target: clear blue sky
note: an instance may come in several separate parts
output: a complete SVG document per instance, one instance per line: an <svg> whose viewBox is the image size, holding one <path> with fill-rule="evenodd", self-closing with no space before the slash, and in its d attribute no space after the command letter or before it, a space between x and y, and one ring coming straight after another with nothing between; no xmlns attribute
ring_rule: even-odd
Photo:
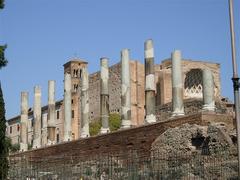
<svg viewBox="0 0 240 180"><path fill-rule="evenodd" d="M19 114L20 110L20 92L24 90L30 92L30 104L32 107L33 99L33 89L34 85L40 85L42 88L42 101L45 106L47 102L47 86L48 80L56 80L57 86L56 100L63 99L63 64L76 55L81 58L86 59L89 63L89 71L94 72L99 70L99 59L104 56L110 58L110 65L119 62L120 50L128 47L131 51L131 59L138 59L143 62L144 51L143 50L144 41L149 38L154 39L155 49L155 62L159 64L164 59L170 57L170 53L175 49L181 49L184 58L216 62L221 64L221 73L222 95L233 99L232 86L231 78L232 74L230 40L229 26L228 5L227 0L114 0L70 0L66 1L52 0L42 0L38 1L28 0L8 0L4 9L0 11L0 44L7 43L8 47L6 52L6 56L9 61L8 66L0 71L0 78L2 85L6 106L6 117L9 118ZM235 9L235 23L237 47L237 59L239 62L240 38L240 4L239 0L234 0Z"/></svg>

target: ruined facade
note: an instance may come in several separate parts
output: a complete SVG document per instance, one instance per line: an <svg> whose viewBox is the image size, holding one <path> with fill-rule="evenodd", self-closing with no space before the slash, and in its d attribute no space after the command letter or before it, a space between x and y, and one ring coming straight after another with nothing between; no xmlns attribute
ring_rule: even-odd
<svg viewBox="0 0 240 180"><path fill-rule="evenodd" d="M215 63L188 60L182 60L181 67L182 65L183 93L183 99L189 99L193 98L202 99L203 95L203 89L202 70L206 68L210 69L213 74L214 86L214 95L215 99L221 99L220 70L220 65ZM86 61L78 59L74 59L64 64L64 73L70 73L71 77L71 120L72 140L79 139L81 131L81 108L80 104L81 100L81 94L80 90L82 74L82 69L87 67L88 63ZM145 113L145 75L144 64L143 64L136 60L130 60L131 108L131 118L133 127L144 125ZM172 63L171 59L166 59L160 64L154 64L155 83L156 87L155 96L156 107L164 105L172 101ZM110 113L121 113L121 62L110 67L109 68L109 109ZM90 121L96 120L100 120L100 72L96 72L89 75L89 117ZM64 100L56 101L55 108L55 137L56 143L62 142L64 139ZM12 139L12 143L15 144L20 143L20 116L8 119L7 135ZM34 124L33 111L30 107L28 114L28 144L33 144L33 130ZM48 118L48 106L44 106L42 108L41 119L43 125ZM48 136L47 131L47 127L42 126L41 131L42 136ZM41 146L46 146L48 142L42 142L47 138L42 138Z"/></svg>

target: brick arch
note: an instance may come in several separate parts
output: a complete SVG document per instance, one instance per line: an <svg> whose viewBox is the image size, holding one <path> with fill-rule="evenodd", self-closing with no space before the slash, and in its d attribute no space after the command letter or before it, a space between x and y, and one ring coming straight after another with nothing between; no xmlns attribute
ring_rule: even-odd
<svg viewBox="0 0 240 180"><path fill-rule="evenodd" d="M187 98L202 98L203 83L202 78L202 69L198 68L193 68L195 69L190 69L187 73L186 71L184 82L184 96Z"/></svg>

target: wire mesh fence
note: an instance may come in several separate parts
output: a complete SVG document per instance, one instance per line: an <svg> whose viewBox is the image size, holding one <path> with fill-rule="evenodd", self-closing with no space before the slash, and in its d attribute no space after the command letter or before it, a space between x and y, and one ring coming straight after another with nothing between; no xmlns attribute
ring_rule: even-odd
<svg viewBox="0 0 240 180"><path fill-rule="evenodd" d="M179 179L237 179L237 169L238 171L237 155L227 152L223 152L212 155L206 153L205 155L201 154L177 153L164 154L159 151L152 151L147 153L143 153L136 151L129 151L116 154L112 154L106 153L85 157L75 155L75 156L34 157L13 157L9 158L9 179L52 179L93 180L97 179L104 180L132 180Z"/></svg>

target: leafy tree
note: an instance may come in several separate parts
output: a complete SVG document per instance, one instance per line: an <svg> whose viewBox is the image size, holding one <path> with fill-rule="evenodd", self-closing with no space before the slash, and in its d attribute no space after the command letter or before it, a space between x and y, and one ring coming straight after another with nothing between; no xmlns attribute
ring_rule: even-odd
<svg viewBox="0 0 240 180"><path fill-rule="evenodd" d="M5 66L6 66L7 62L6 58L5 60L4 52L7 46L5 44L4 46L0 45L0 69ZM4 7L4 0L0 0L0 9L3 9Z"/></svg>
<svg viewBox="0 0 240 180"><path fill-rule="evenodd" d="M8 147L9 151L9 152L14 153L20 150L20 144L19 143L13 144L12 143L11 138L7 137L6 138L6 146Z"/></svg>
<svg viewBox="0 0 240 180"><path fill-rule="evenodd" d="M6 45L2 46L0 44L0 69L5 66L6 66L8 61L7 61L5 57L4 52L7 46Z"/></svg>
<svg viewBox="0 0 240 180"><path fill-rule="evenodd" d="M5 105L3 97L2 89L1 88L1 83L0 86L0 180L2 180L7 179L8 169L8 160L7 158L8 154L9 142L6 137L6 128L5 109ZM7 62L6 58L5 60L4 52L6 48L6 44L5 46L0 46L0 69L5 66L6 66ZM4 0L0 0L0 9L3 9L4 7Z"/></svg>
<svg viewBox="0 0 240 180"><path fill-rule="evenodd" d="M4 0L0 0L0 9L3 9L4 7Z"/></svg>
<svg viewBox="0 0 240 180"><path fill-rule="evenodd" d="M1 88L1 83L0 85L0 170L1 174L0 179L5 179L7 178L8 168L8 162L7 158L8 154L8 144L5 133L6 131L6 127L5 110L5 105L3 97L2 89Z"/></svg>

